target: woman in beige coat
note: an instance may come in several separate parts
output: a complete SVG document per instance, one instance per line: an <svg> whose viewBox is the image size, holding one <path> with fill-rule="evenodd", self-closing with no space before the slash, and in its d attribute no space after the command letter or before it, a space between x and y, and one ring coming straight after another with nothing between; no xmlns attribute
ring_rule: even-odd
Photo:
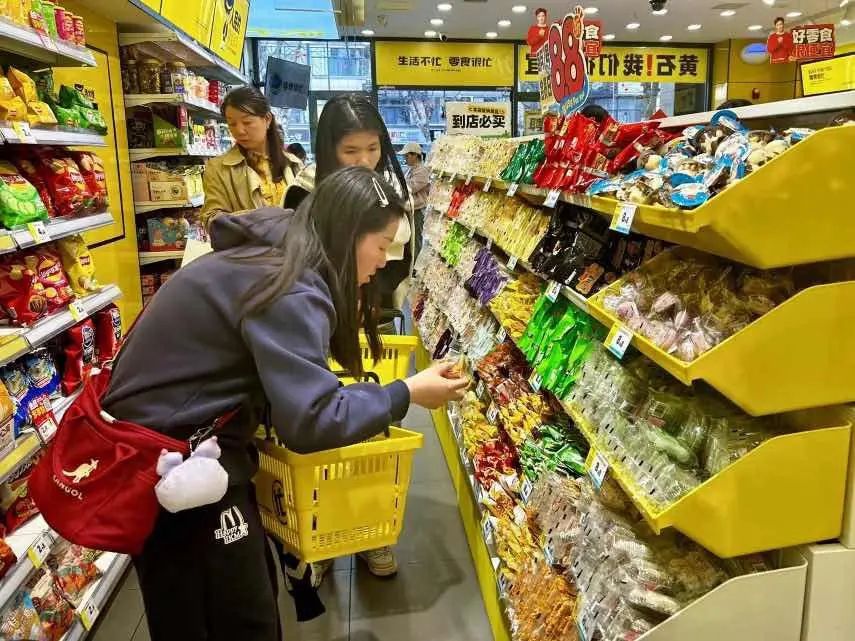
<svg viewBox="0 0 855 641"><path fill-rule="evenodd" d="M201 215L203 223L208 226L212 218L222 213L233 214L252 210L266 206L281 206L287 187L292 184L302 165L299 159L285 151L281 134L267 99L257 90L247 85L233 90L226 96L221 109L236 144L225 154L209 161L204 172L205 200Z"/></svg>

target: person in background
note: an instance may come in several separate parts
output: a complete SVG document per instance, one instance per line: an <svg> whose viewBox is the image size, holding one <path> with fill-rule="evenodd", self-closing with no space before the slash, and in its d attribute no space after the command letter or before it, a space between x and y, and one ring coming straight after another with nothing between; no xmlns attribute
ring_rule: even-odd
<svg viewBox="0 0 855 641"><path fill-rule="evenodd" d="M609 112L604 108L599 105L593 104L587 104L581 111L581 115L585 116L594 120L598 123L601 123L610 116Z"/></svg>
<svg viewBox="0 0 855 641"><path fill-rule="evenodd" d="M251 484L259 461L253 441L261 415L269 414L281 442L294 452L307 453L355 444L387 432L390 424L403 419L411 402L432 409L463 396L470 381L454 374L452 363L439 363L409 378L386 385L363 383L342 386L328 364L328 355L358 376L363 370L359 334L364 331L375 359L383 352L375 320L372 276L386 264L386 253L406 212L406 205L382 178L366 168L350 167L334 173L294 212L272 206L239 215L219 214L210 223L214 251L182 268L159 290L130 333L113 366L112 379L102 403L105 412L181 440L190 438L199 428L238 410L216 433L221 463L230 477L227 493L219 503L172 513L162 510L141 555L134 557L152 641L281 641L274 567ZM229 538L219 535L232 522ZM192 328L187 332L174 331L176 327Z"/></svg>
<svg viewBox="0 0 855 641"><path fill-rule="evenodd" d="M299 143L295 142L290 144L286 147L286 151L294 156L299 160L302 165L305 165L307 160L307 154L304 147Z"/></svg>
<svg viewBox="0 0 855 641"><path fill-rule="evenodd" d="M228 152L208 162L203 176L205 199L201 212L201 218L204 225L209 227L213 218L224 213L231 214L249 211L266 206L281 206L287 186L294 182L301 166L296 158L285 152L281 132L267 100L261 92L251 86L242 86L228 92L220 109L236 143Z"/></svg>
<svg viewBox="0 0 855 641"><path fill-rule="evenodd" d="M423 163L423 155L421 147L416 143L407 143L402 150L406 163L404 173L408 188L413 201L414 212L415 256L419 254L421 250L424 221L424 210L430 190L430 170Z"/></svg>

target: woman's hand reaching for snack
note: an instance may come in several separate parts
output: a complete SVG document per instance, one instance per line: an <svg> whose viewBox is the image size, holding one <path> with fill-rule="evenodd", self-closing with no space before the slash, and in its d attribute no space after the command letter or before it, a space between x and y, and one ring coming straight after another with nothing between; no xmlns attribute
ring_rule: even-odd
<svg viewBox="0 0 855 641"><path fill-rule="evenodd" d="M439 362L404 381L410 391L411 402L429 409L436 409L448 402L462 400L470 383L470 379L455 372L455 362Z"/></svg>

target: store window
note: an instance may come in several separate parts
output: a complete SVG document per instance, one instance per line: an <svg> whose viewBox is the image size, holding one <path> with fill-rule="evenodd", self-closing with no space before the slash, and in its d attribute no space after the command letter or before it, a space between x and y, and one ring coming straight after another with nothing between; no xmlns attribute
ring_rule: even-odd
<svg viewBox="0 0 855 641"><path fill-rule="evenodd" d="M446 125L444 106L446 102L509 102L511 94L510 90L440 89L403 89L387 88L378 90L379 109L389 130L392 141L396 146L412 142L423 144L429 144L445 131Z"/></svg>

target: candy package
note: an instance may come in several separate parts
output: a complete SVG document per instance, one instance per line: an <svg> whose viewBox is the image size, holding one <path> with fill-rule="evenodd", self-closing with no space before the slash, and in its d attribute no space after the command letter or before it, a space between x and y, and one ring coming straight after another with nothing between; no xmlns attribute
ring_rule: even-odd
<svg viewBox="0 0 855 641"><path fill-rule="evenodd" d="M75 325L66 332L64 349L65 359L64 369L61 383L63 394L67 396L76 391L88 376L94 364L95 358L95 332L92 318L88 318Z"/></svg>
<svg viewBox="0 0 855 641"><path fill-rule="evenodd" d="M122 337L122 322L119 308L112 304L96 312L94 318L96 341L96 359L98 366L102 367L114 358L120 346Z"/></svg>
<svg viewBox="0 0 855 641"><path fill-rule="evenodd" d="M0 223L8 229L28 223L48 219L48 213L35 187L24 178L12 164L7 161L0 161Z"/></svg>
<svg viewBox="0 0 855 641"><path fill-rule="evenodd" d="M79 295L86 295L99 290L100 286L95 277L95 266L88 247L80 234L58 240L57 245L64 269L67 273L73 291Z"/></svg>

